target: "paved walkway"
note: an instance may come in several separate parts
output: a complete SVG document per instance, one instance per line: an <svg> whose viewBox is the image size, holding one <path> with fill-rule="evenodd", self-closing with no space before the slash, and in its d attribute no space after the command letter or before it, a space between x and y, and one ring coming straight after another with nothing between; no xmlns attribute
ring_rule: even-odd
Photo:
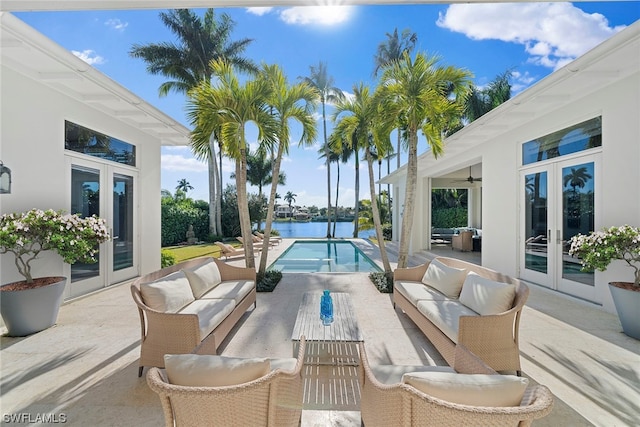
<svg viewBox="0 0 640 427"><path fill-rule="evenodd" d="M158 398L137 375L140 336L138 315L126 283L65 304L61 309L57 326L26 338L2 337L0 349L0 410L4 424L13 416L35 419L38 415L66 417L66 425L125 426L163 425L163 417ZM589 305L531 285L532 291L521 321L521 343L523 371L531 380L547 385L557 398L553 413L534 424L540 426L640 426L640 342L622 334L617 317ZM258 293L257 309L248 311L220 348L222 355L288 357L292 351L290 337L302 293L327 289L351 293L359 322L363 330L367 353L372 363L424 364L444 364L442 358L402 312L393 308L390 295L378 293L365 274L317 274L286 274L273 293ZM358 411L303 411L303 426L360 426ZM379 260L377 248L362 240L357 243L373 258ZM289 241L270 249L270 261L282 253ZM432 254L424 254L410 259L414 266Z"/></svg>

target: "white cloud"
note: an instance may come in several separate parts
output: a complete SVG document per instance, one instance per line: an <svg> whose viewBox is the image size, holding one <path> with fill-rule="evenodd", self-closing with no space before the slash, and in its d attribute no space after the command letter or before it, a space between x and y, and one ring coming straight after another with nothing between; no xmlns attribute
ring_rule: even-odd
<svg viewBox="0 0 640 427"><path fill-rule="evenodd" d="M198 160L194 158L189 158L179 155L161 155L161 169L168 171L178 171L201 172L207 172L208 168L207 164Z"/></svg>
<svg viewBox="0 0 640 427"><path fill-rule="evenodd" d="M264 15L270 12L274 8L270 7L250 7L246 9L248 13L249 13L260 16Z"/></svg>
<svg viewBox="0 0 640 427"><path fill-rule="evenodd" d="M163 149L167 151L186 151L190 152L191 150L190 146L184 145L178 145L176 146L164 146Z"/></svg>
<svg viewBox="0 0 640 427"><path fill-rule="evenodd" d="M511 76L511 89L513 94L518 93L530 86L537 78L532 76L529 72L522 73L517 71L512 71Z"/></svg>
<svg viewBox="0 0 640 427"><path fill-rule="evenodd" d="M444 14L440 14L436 25L461 33L474 40L486 40L491 39L523 45L530 57L529 62L551 68L557 69L579 56L624 28L624 26L611 27L604 16L597 13L589 14L569 3L547 3L538 2L532 3L457 4L451 5Z"/></svg>
<svg viewBox="0 0 640 427"><path fill-rule="evenodd" d="M105 60L102 56L98 55L95 51L90 49L86 49L81 52L73 50L71 52L77 57L81 59L88 64L91 65L104 64Z"/></svg>
<svg viewBox="0 0 640 427"><path fill-rule="evenodd" d="M105 21L105 25L114 29L118 31L124 31L127 26L128 26L128 22L122 22L120 19L114 18Z"/></svg>
<svg viewBox="0 0 640 427"><path fill-rule="evenodd" d="M348 20L355 8L352 6L301 6L284 9L280 14L280 19L288 24L301 25L315 24L320 25L334 25L342 23Z"/></svg>

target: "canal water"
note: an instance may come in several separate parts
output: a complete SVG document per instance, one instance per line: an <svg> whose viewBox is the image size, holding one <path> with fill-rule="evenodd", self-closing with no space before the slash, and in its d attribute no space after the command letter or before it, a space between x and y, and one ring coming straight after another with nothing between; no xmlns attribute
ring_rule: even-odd
<svg viewBox="0 0 640 427"><path fill-rule="evenodd" d="M272 229L277 230L282 238L326 238L327 234L327 222L304 222L288 221L286 222L273 222ZM336 222L335 238L352 238L354 226L353 222ZM371 236L375 236L375 229L360 231L358 237L365 238ZM331 227L333 231L334 224L332 222ZM263 222L262 227L265 227Z"/></svg>

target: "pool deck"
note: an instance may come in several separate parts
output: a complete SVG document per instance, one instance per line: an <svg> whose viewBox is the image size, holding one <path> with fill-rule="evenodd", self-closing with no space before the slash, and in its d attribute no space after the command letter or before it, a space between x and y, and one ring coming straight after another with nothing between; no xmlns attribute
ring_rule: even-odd
<svg viewBox="0 0 640 427"><path fill-rule="evenodd" d="M69 426L158 426L164 423L159 399L137 375L140 337L138 314L131 297L127 282L62 305L57 326L25 338L2 337L0 341L1 407L2 417L13 414L64 414ZM603 311L592 305L531 285L531 294L522 316L520 342L524 375L534 381L548 386L555 395L555 406L550 415L533 424L537 426L640 426L640 342L622 334L617 316ZM327 290L349 292L363 333L368 356L372 364L444 364L442 358L425 337L401 311L394 309L390 294L379 294L365 273L345 274L285 274L273 293L258 293L256 308L248 311L220 347L222 355L253 357L290 357L292 349L291 334L303 292ZM304 410L301 426L360 426L359 411ZM380 260L377 248L367 241L358 240L358 244L371 259ZM269 261L275 259L292 241L286 241L269 250ZM417 265L435 253L427 253L410 258L410 265ZM474 257L473 253L453 253L449 248L444 255ZM389 257L394 268L396 256L391 244ZM229 263L243 266L242 258Z"/></svg>

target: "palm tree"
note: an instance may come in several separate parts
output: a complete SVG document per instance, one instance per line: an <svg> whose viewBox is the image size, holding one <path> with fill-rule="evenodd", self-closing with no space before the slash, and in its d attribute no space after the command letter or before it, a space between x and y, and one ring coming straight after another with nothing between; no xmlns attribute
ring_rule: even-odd
<svg viewBox="0 0 640 427"><path fill-rule="evenodd" d="M344 144L342 147L342 151L335 151L332 147L332 143L331 139L340 136L332 133L329 137L329 148L328 152L329 156L329 163L335 163L337 167L336 182L336 187L335 210L333 226L331 237L335 238L335 234L337 221L338 211L340 177L340 163L346 164L351 156L352 152L348 145ZM324 145L317 151L320 154L319 158L326 158L327 151ZM356 186L359 184L357 181Z"/></svg>
<svg viewBox="0 0 640 427"><path fill-rule="evenodd" d="M465 104L465 111L464 113L465 119L471 122L475 120L510 99L511 93L511 85L509 80L513 71L507 70L499 75L484 89L480 90L474 86Z"/></svg>
<svg viewBox="0 0 640 427"><path fill-rule="evenodd" d="M159 74L171 79L161 84L159 88L159 96L165 96L172 91L186 94L203 81L210 82L212 76L211 61L217 59L224 59L241 71L258 71L254 63L241 55L253 40L246 38L235 41L230 39L235 23L228 14L223 14L217 19L213 9L208 8L202 18L190 9L176 9L160 13L161 20L179 40L177 44L169 42L133 45L129 53L132 57L143 59L147 64L147 71L155 76ZM213 128L209 139L192 145L192 150L197 158L207 160L209 171L209 232L214 235L222 232L221 222L222 172L221 158L218 173L218 165L215 153L215 141L217 136Z"/></svg>
<svg viewBox="0 0 640 427"><path fill-rule="evenodd" d="M295 197L297 197L297 194L293 193L290 191L288 191L284 197L285 202L289 203L288 204L290 213L292 213L291 207L292 203L296 201Z"/></svg>
<svg viewBox="0 0 640 427"><path fill-rule="evenodd" d="M386 32L387 39L378 45L376 54L374 58L374 75L377 76L378 72L393 62L401 60L405 52L411 54L417 42L418 38L417 33L412 32L407 28L403 30L400 36L396 27L392 34ZM401 136L400 128L402 123L398 121L397 144L397 168L400 168ZM389 170L390 159L388 156L387 160L388 170Z"/></svg>
<svg viewBox="0 0 640 427"><path fill-rule="evenodd" d="M261 200L263 197L263 187L273 183L272 162L264 156L264 154L259 151L255 153L247 152L247 180L249 184L258 187L258 196ZM286 185L286 175L281 171L275 181L277 185ZM235 173L231 173L230 178L235 180Z"/></svg>
<svg viewBox="0 0 640 427"><path fill-rule="evenodd" d="M178 181L178 185L176 186L176 190L180 190L184 192L186 194L189 190L193 190L195 188L184 178Z"/></svg>
<svg viewBox="0 0 640 427"><path fill-rule="evenodd" d="M286 76L280 67L276 65L269 66L265 65L261 76L271 85L271 95L269 99L270 111L277 121L277 149L273 158L272 181L264 233L265 237L263 245L263 253L266 253L271 232L275 202L279 197L276 191L277 187L276 177L278 177L283 156L288 153L290 136L290 121L294 120L302 125L302 134L298 144L310 145L314 142L316 134L316 127L312 114L317 98L316 92L306 83L300 83L293 85L288 84ZM259 274L264 274L266 268L267 256L260 258Z"/></svg>
<svg viewBox="0 0 640 427"><path fill-rule="evenodd" d="M316 90L322 105L323 129L323 134L325 150L327 173L327 189L328 193L327 206L327 238L331 238L331 182L330 165L329 146L327 142L326 119L326 102L334 103L345 97L340 89L334 86L334 79L328 75L326 64L320 61L317 66L310 66L310 77L303 77L303 81Z"/></svg>
<svg viewBox="0 0 640 427"><path fill-rule="evenodd" d="M411 229L413 225L415 194L417 179L417 153L418 131L422 131L426 138L432 153L436 157L444 151L441 136L443 130L448 128L459 119L463 109L463 102L469 90L471 74L464 70L453 67L437 67L439 57L430 57L418 52L414 61L409 54L405 53L401 61L393 63L384 70L379 88L381 134L388 138L389 133L397 124L397 118L401 116L405 120L408 144L408 154L405 199L401 230L398 267L406 267Z"/></svg>
<svg viewBox="0 0 640 427"><path fill-rule="evenodd" d="M236 163L235 172L240 225L246 255L246 267L255 268L247 191L247 143L245 133L245 128L248 122L252 122L258 129L258 142L268 148L276 142L277 124L269 110L268 100L271 95L272 87L261 78L249 80L241 84L230 63L222 60L212 61L211 67L217 80L214 86L207 82L203 82L192 91L189 107L189 116L194 126L193 139L200 142L207 139L212 132L214 126L219 126L223 149Z"/></svg>
<svg viewBox="0 0 640 427"><path fill-rule="evenodd" d="M333 115L335 121L344 113L351 113L342 117L337 123L334 129L334 134L341 136L332 138L335 150L340 152L343 148L341 144L346 143L357 153L360 148L364 149L368 167L371 203L373 218L385 273L390 276L391 269L385 247L378 204L376 198L373 170L373 157L370 153L374 150L382 155L391 148L387 140L377 138L378 108L375 100L368 87L361 83L353 88L354 96L353 100L344 100L336 104L336 109Z"/></svg>
<svg viewBox="0 0 640 427"><path fill-rule="evenodd" d="M576 169L572 167L570 172L563 176L563 186L571 186L575 195L577 195L577 188L584 188L587 182L592 179L592 175L589 174L586 167L580 167Z"/></svg>

